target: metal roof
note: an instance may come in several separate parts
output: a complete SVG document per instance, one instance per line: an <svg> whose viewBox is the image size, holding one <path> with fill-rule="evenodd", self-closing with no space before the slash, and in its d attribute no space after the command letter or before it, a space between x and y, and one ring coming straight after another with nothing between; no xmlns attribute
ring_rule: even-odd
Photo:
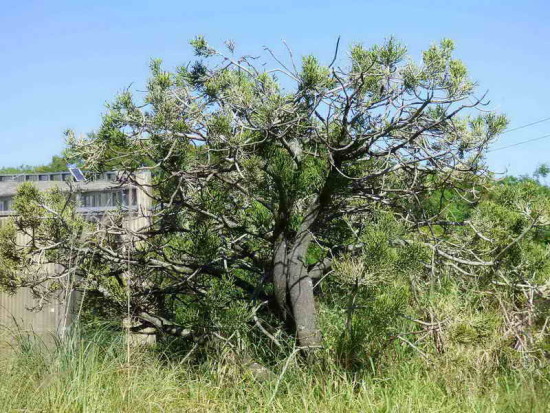
<svg viewBox="0 0 550 413"><path fill-rule="evenodd" d="M103 191L114 190L125 186L126 185L106 180L98 180L94 181L82 182L58 181L26 181L31 183L34 185L41 191L45 191L54 188L58 188L63 191L67 191L80 192ZM8 197L16 195L18 187L26 182L12 181L0 181L0 197Z"/></svg>

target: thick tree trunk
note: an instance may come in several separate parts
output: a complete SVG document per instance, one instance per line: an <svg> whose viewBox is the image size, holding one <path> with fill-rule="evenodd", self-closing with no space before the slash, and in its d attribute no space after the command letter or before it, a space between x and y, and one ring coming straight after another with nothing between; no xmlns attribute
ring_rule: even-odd
<svg viewBox="0 0 550 413"><path fill-rule="evenodd" d="M283 318L286 322L291 317L293 321L299 345L310 348L319 347L321 343L321 335L318 329L317 324L315 301L313 293L313 283L308 274L305 262L305 257L309 243L309 238L302 239L287 252L287 241L281 237L275 244L273 263L273 281L275 297Z"/></svg>
<svg viewBox="0 0 550 413"><path fill-rule="evenodd" d="M317 325L317 318L314 294L313 293L313 284L307 270L306 257L307 250L311 240L311 236L309 232L302 232L297 238L294 245L289 254L288 261L288 271L287 278L292 311L296 329L297 338L300 346L313 348L321 346L321 335Z"/></svg>
<svg viewBox="0 0 550 413"><path fill-rule="evenodd" d="M276 300L283 314L288 314L289 308L294 322L296 334L299 345L306 349L320 348L322 338L317 323L317 315L313 290L313 282L307 271L306 255L312 238L311 229L319 214L321 207L321 200L326 198L324 190L312 203L308 209L297 233L291 243L285 236L290 231L285 231L288 224L288 219L280 221L275 236L273 259L273 279Z"/></svg>
<svg viewBox="0 0 550 413"><path fill-rule="evenodd" d="M317 325L317 319L314 295L313 294L313 284L311 279L305 271L299 269L296 271L289 271L289 278L288 276L290 297L298 342L303 347L314 348L321 346L321 335ZM304 268L304 265L299 268Z"/></svg>

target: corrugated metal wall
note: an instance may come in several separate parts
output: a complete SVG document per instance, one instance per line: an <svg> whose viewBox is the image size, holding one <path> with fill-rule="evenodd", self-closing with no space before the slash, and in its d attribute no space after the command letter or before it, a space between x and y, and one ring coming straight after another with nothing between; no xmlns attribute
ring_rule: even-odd
<svg viewBox="0 0 550 413"><path fill-rule="evenodd" d="M57 297L50 302L43 304L40 311L31 311L30 309L38 307L39 301L29 288L21 288L14 295L4 292L0 292L0 326L11 328L17 327L26 332L34 332L38 334L63 334L70 326L78 310L80 293L75 292L66 292L60 291ZM131 230L136 231L148 225L150 220L149 215L151 208L151 199L145 192L138 189L137 194L137 203L138 211L129 214L124 225ZM17 234L17 244L22 245L28 242L28 238L22 234ZM146 173L138 177L142 184L148 184L150 180L150 174ZM48 273L55 273L55 266L48 265L43 267L39 270ZM0 217L0 226L9 221L10 217Z"/></svg>
<svg viewBox="0 0 550 413"><path fill-rule="evenodd" d="M34 297L32 291L28 288L21 288L14 294L0 293L0 324L10 330L13 329L24 332L33 332L38 334L53 333L63 335L67 328L71 323L73 315L72 307L74 303L75 293L69 294L69 306L64 306L65 297L54 298L51 302L43 304L40 309L40 300Z"/></svg>
<svg viewBox="0 0 550 413"><path fill-rule="evenodd" d="M48 302L41 303L39 298L35 296L30 288L20 288L13 294L6 292L0 292L0 326L10 330L15 329L21 332L33 332L39 334L49 334L53 333L63 335L67 328L71 323L74 312L72 308L75 304L76 292L60 292ZM38 268L42 274L55 274L56 270L55 265L50 264L39 266ZM29 242L29 237L19 232L16 237L16 243L21 246ZM3 216L0 220L0 226L6 224L10 218Z"/></svg>

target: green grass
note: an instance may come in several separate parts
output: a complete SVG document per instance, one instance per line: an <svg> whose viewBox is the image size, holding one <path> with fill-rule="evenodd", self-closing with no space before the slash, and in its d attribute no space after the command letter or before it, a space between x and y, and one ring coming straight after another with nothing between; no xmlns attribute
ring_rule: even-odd
<svg viewBox="0 0 550 413"><path fill-rule="evenodd" d="M463 411L502 412L546 412L550 404L549 382L540 371L507 373L478 376L471 372L459 374L455 371L432 367L416 359L394 365L376 374L366 372L353 375L333 367L304 367L294 358L283 360L272 368L274 374L268 380L258 381L228 352L200 363L166 357L158 351L132 351L129 365L123 337L100 332L85 339L74 338L49 350L37 340L23 340L11 350L2 352L0 360L0 411L5 412L135 412L214 411L218 412L257 411L386 412L458 412Z"/></svg>

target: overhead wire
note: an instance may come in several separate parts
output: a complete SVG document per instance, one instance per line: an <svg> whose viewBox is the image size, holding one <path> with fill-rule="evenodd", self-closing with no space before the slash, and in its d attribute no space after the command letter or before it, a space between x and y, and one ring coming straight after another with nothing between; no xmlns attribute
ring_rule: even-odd
<svg viewBox="0 0 550 413"><path fill-rule="evenodd" d="M543 119L526 124L504 131L502 134L510 133L511 132L525 128L531 126L545 122L550 120L550 117L548 117Z"/></svg>
<svg viewBox="0 0 550 413"><path fill-rule="evenodd" d="M492 152L509 148L517 146L528 143L545 139L550 138L550 134L549 134L538 137L522 141L512 144L488 150L487 152Z"/></svg>
<svg viewBox="0 0 550 413"><path fill-rule="evenodd" d="M512 144L488 150L487 152L492 152L500 150L506 149L517 146L536 141L542 140L550 137L550 133L536 138L529 139ZM535 125L545 122L550 120L550 116L542 119L519 126L505 131L500 134L502 135L519 130Z"/></svg>

